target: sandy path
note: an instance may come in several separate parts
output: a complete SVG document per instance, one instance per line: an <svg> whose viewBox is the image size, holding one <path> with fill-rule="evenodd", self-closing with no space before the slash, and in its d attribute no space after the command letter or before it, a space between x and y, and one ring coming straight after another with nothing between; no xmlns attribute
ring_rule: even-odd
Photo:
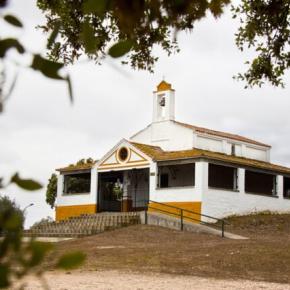
<svg viewBox="0 0 290 290"><path fill-rule="evenodd" d="M159 289L164 290L175 289L179 290L192 289L206 290L211 289L245 289L249 290L258 289L285 290L290 288L290 284L282 284L261 282L257 282L241 280L234 281L230 280L219 280L196 277L175 275L159 274L141 274L123 273L116 271L87 271L83 272L74 272L70 273L52 272L46 274L46 279L49 283L50 289L63 290L107 289L119 289L130 290L134 289L138 290ZM26 285L25 290L30 290L43 289L38 280L34 277L29 277L26 281Z"/></svg>

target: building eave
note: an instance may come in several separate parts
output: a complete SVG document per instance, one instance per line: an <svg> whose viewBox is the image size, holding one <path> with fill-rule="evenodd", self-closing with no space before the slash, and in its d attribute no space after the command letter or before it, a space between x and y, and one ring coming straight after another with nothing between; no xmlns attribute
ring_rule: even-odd
<svg viewBox="0 0 290 290"><path fill-rule="evenodd" d="M95 165L97 162L96 160L96 162L91 164L75 165L71 165L64 167L55 169L55 171L57 171L61 173L68 172L84 171L88 171L92 169Z"/></svg>
<svg viewBox="0 0 290 290"><path fill-rule="evenodd" d="M135 146L145 154L151 157L153 161L157 162L190 159L197 159L202 158L208 160L213 160L228 163L234 164L238 166L245 167L257 168L274 172L277 172L285 174L290 174L290 168L283 166L259 160L246 158L238 156L229 155L222 153L218 152L214 152L200 149L194 149L175 151L163 151L160 147L143 144L132 142L132 145Z"/></svg>

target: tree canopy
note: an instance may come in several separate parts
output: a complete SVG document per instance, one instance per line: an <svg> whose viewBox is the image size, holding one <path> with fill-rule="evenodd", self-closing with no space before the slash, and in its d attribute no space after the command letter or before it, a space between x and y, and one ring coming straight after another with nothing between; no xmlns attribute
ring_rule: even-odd
<svg viewBox="0 0 290 290"><path fill-rule="evenodd" d="M54 208L55 203L56 199L57 191L57 175L53 173L50 178L48 182L48 183L46 191L46 203L52 208Z"/></svg>
<svg viewBox="0 0 290 290"><path fill-rule="evenodd" d="M244 47L254 48L258 56L251 61L247 62L250 66L247 72L243 74L239 74L238 78L242 80L246 80L249 85L262 85L265 79L275 86L284 86L283 79L284 72L290 67L290 0L242 0L240 5L233 7L233 17L239 17L241 25L236 36L236 44L242 51Z"/></svg>
<svg viewBox="0 0 290 290"><path fill-rule="evenodd" d="M46 17L46 22L42 29L50 34L48 49L50 58L55 61L60 60L66 63L74 63L81 55L85 55L99 63L108 54L113 57L128 56L122 63L129 64L132 68L153 71L154 65L158 58L153 53L153 47L158 44L168 55L179 51L176 35L180 31L189 31L193 29L195 23L211 14L217 17L222 14L226 5L230 3L230 0L197 0L193 1L181 0L133 0L80 0L76 1L66 0L37 0L38 6L44 13ZM257 53L257 57L248 62L250 68L245 73L237 74L237 79L245 80L249 86L262 85L265 80L276 86L283 85L283 75L290 65L289 38L289 0L242 0L239 6L232 6L233 18L239 17L241 25L236 35L236 44L242 51L244 47L253 47Z"/></svg>
<svg viewBox="0 0 290 290"><path fill-rule="evenodd" d="M158 58L152 54L153 45L160 45L169 55L178 50L176 31L192 30L195 22L205 17L208 12L217 17L222 14L224 6L228 4L230 0L200 0L192 1L178 0L172 1L120 0L93 0L81 1L59 0L37 0L38 6L46 15L46 23L42 28L47 32L51 32L49 54L52 60L61 60L66 63L72 63L84 54L99 62L107 53L113 57L118 57L128 54L125 63L129 63L132 68L153 71L153 67Z"/></svg>

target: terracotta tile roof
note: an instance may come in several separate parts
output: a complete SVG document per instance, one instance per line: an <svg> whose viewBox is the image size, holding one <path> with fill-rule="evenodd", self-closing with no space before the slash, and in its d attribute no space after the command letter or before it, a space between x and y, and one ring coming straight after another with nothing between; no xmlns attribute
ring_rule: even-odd
<svg viewBox="0 0 290 290"><path fill-rule="evenodd" d="M220 137L227 138L239 141L248 143L262 146L271 148L271 146L254 140L238 135L224 132L213 130L205 128L192 125L176 121L172 121L175 123L184 127L189 128L200 133L201 133L218 136Z"/></svg>
<svg viewBox="0 0 290 290"><path fill-rule="evenodd" d="M163 151L160 147L143 144L133 142L129 142L134 146L145 154L150 157L155 161L177 160L181 159L200 158L204 158L212 160L225 162L238 165L268 170L283 173L290 174L290 168L270 163L252 159L224 154L222 153L214 152L198 149L185 150L177 151Z"/></svg>
<svg viewBox="0 0 290 290"><path fill-rule="evenodd" d="M68 166L56 169L56 171L63 172L71 172L75 171L88 170L92 168L96 163L96 160L94 163L86 164L88 163L84 164L74 165L72 164Z"/></svg>
<svg viewBox="0 0 290 290"><path fill-rule="evenodd" d="M162 150L159 146L155 146L144 144L134 142L130 141L127 141L131 144L148 156L152 158L154 160L156 160L162 156L164 156L165 151Z"/></svg>

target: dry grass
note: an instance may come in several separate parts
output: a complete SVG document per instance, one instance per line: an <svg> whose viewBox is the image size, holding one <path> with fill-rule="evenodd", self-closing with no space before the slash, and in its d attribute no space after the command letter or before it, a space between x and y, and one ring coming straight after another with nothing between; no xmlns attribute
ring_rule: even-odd
<svg viewBox="0 0 290 290"><path fill-rule="evenodd" d="M232 223L227 230L250 237L250 240L231 240L209 235L175 231L163 228L143 225L133 226L85 238L58 243L56 250L49 258L45 266L49 268L57 257L68 250L81 250L87 254L87 261L83 266L83 270L115 270L192 275L204 277L211 277L221 279L244 279L290 283L290 215L277 215L264 214L242 217L233 217L228 220Z"/></svg>

